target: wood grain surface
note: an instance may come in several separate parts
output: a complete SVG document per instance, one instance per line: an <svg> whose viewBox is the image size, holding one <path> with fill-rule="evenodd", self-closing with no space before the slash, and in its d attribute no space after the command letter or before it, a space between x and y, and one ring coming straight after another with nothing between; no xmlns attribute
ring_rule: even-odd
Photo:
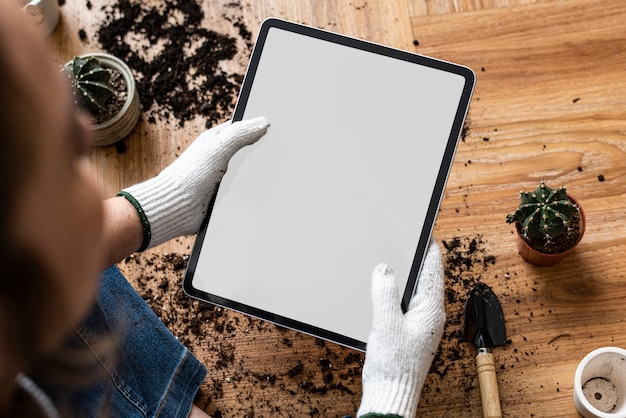
<svg viewBox="0 0 626 418"><path fill-rule="evenodd" d="M578 417L573 401L574 371L586 353L603 346L626 346L624 303L626 295L626 228L623 218L626 202L626 3L607 0L530 1L526 0L381 0L325 1L267 0L260 2L204 1L206 27L237 38L239 33L234 21L243 22L255 40L259 24L267 17L276 16L468 66L477 74L477 83L465 130L457 152L434 231L442 247L446 269L446 307L448 318L441 347L423 388L418 417L481 417L474 348L460 340L463 304L472 284L480 280L491 286L502 301L510 343L494 350L503 417ZM361 354L233 313L214 309L204 336L186 341L210 371L197 402L215 416L283 417L355 415L359 402ZM534 189L542 179L550 186L563 186L583 204L589 225L579 249L555 267L534 267L518 256L513 226L504 223L505 215L516 208L519 190ZM124 152L114 146L93 149L91 157L104 197L112 196L124 186L150 178L175 159L205 126L201 117L181 125L173 118L150 123L144 113L136 129L124 141ZM103 8L114 0L65 2L59 27L49 39L55 60L60 64L81 53L102 50L94 34L103 19ZM156 281L169 280L174 286L161 286L152 300L184 300L180 293L181 268L155 268L156 263L171 254L189 255L194 237L184 237L119 263L135 285L148 276ZM237 57L225 64L231 72L244 74L250 50L240 39ZM193 316L198 304L175 306L168 308L179 312L172 326ZM82 28L88 36L84 41L77 35ZM158 5L160 0L145 0L143 4ZM226 337L220 323L232 329Z"/></svg>

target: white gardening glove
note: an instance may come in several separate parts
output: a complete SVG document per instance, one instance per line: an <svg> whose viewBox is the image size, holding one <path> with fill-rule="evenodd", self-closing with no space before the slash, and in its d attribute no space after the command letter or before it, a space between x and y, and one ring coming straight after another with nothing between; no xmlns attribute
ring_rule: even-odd
<svg viewBox="0 0 626 418"><path fill-rule="evenodd" d="M263 117L233 123L226 122L199 135L183 154L154 178L123 190L118 194L127 198L138 210L144 230L144 239L140 251L160 244L178 236L192 234L198 231L205 216L212 196L217 185L225 173L230 158L241 148L255 142L265 134L270 123Z"/></svg>
<svg viewBox="0 0 626 418"><path fill-rule="evenodd" d="M420 393L441 339L445 322L443 265L440 250L435 240L431 240L418 282L417 288L409 304L407 312L403 314L401 307L401 299L394 274L386 264L379 264L372 274L373 323L368 342L362 376L363 395L357 417L391 417L414 418L417 409Z"/></svg>

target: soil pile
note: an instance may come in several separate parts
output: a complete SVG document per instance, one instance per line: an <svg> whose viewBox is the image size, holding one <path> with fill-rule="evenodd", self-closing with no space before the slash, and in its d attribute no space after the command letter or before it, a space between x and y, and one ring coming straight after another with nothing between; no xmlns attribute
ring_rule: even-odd
<svg viewBox="0 0 626 418"><path fill-rule="evenodd" d="M150 112L148 120L154 124L157 118L168 119L172 113L181 126L199 114L207 119L207 128L230 116L243 78L243 74L229 73L221 69L222 62L232 60L238 52L237 39L202 27L204 13L199 2L192 0L169 0L156 7L148 7L140 1L119 0L110 6L104 8L106 19L97 31L97 39L106 51L124 60L134 72L137 79L140 101L144 109ZM251 47L251 34L239 18L232 23L247 46ZM234 3L229 7L241 7Z"/></svg>
<svg viewBox="0 0 626 418"><path fill-rule="evenodd" d="M360 401L361 391L361 376L364 354L228 310L190 299L182 290L181 285L189 256L178 254L147 253L128 258L118 265L145 300L180 341L189 347L208 369L208 376L199 393L198 405L206 409L213 417L230 416L335 416L354 415ZM460 380L468 395L475 389L475 347L461 341L465 300L469 291L495 261L495 257L486 254L481 236L474 236L442 241L446 283L446 307L447 319L441 344L426 381L420 401L423 406L436 401L451 383Z"/></svg>
<svg viewBox="0 0 626 418"><path fill-rule="evenodd" d="M476 350L472 344L463 342L464 313L465 303L470 291L475 284L483 280L483 275L496 260L494 256L488 254L485 249L485 244L480 234L475 236L459 237L441 241L444 265L446 322L442 339L439 349L434 359L420 399L420 405L427 405L440 397L440 393L453 382L460 382L468 397L476 382L475 362ZM466 401L469 409L469 397Z"/></svg>

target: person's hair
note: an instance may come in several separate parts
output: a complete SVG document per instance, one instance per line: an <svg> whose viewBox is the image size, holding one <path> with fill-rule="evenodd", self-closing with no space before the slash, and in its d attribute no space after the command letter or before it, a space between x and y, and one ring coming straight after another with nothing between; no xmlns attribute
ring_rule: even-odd
<svg viewBox="0 0 626 418"><path fill-rule="evenodd" d="M5 44L0 41L0 192L3 202L0 206L0 264L2 271L0 278L0 342L4 354L14 358L0 358L0 362L7 364L15 359L29 367L25 372L36 381L57 385L75 386L85 382L85 370L94 370L93 363L97 361L87 347L72 350L62 347L50 353L43 353L41 339L47 323L46 315L63 308L55 305L61 298L50 271L38 256L31 251L16 244L12 224L17 214L17 204L22 189L28 185L29 175L35 168L37 163L36 143L32 138L40 132L35 128L38 105L37 100L9 59ZM0 409L0 417L35 416L44 415L35 401L23 391L16 390L6 409ZM104 352L112 353L112 338L105 338L101 341ZM70 417L69 405L56 405ZM92 383L103 376L92 374L86 378Z"/></svg>
<svg viewBox="0 0 626 418"><path fill-rule="evenodd" d="M50 291L54 292L45 276L45 268L24 249L16 246L11 227L16 214L16 206L20 190L28 180L28 174L33 168L35 158L32 141L27 140L34 133L28 112L33 106L31 94L24 91L25 87L18 74L7 61L7 56L0 41L0 130L2 137L0 155L0 195L3 199L3 203L0 207L0 263L3 272L0 281L0 317L7 335L1 337L12 352L19 353L27 359L32 360L37 356L36 352L39 345L37 338L40 333L40 318L46 303L46 292Z"/></svg>

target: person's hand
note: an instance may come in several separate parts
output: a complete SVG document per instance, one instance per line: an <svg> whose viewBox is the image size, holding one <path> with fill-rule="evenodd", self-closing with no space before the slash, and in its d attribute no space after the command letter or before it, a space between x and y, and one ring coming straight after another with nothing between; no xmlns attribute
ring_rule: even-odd
<svg viewBox="0 0 626 418"><path fill-rule="evenodd" d="M183 154L154 178L126 189L118 194L125 197L136 207L142 221L144 237L140 251L160 244L178 236L196 233L200 227L215 189L225 172L230 158L241 148L255 142L265 134L270 123L263 117L253 119L231 123L226 122L203 133L185 150Z"/></svg>
<svg viewBox="0 0 626 418"><path fill-rule="evenodd" d="M401 309L401 299L394 274L386 264L379 264L372 274L373 323L367 344L365 360L362 375L363 396L357 417L394 417L411 418L415 416L421 390L441 339L445 320L443 267L441 253L436 241L431 240L415 292L404 315Z"/></svg>

